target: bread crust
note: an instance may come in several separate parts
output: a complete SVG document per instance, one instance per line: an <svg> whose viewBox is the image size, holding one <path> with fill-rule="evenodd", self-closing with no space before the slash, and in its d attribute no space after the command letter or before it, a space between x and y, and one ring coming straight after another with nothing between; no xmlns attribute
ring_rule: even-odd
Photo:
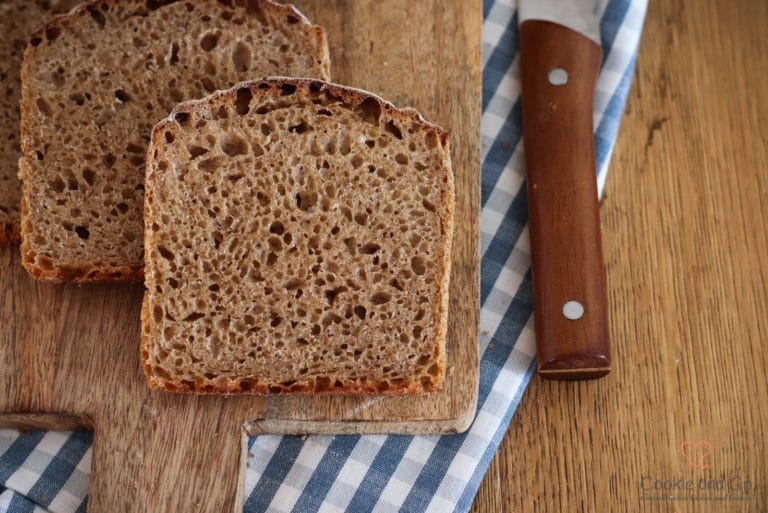
<svg viewBox="0 0 768 513"><path fill-rule="evenodd" d="M224 383L207 383L203 385L175 380L165 380L155 375L149 363L151 323L149 293L145 291L141 314L142 329L141 333L140 356L149 389L176 393L207 394L304 395L378 395L393 396L416 395L436 392L443 387L446 370L445 342L447 331L451 254L454 227L455 191L454 179L450 162L450 132L437 125L429 122L417 111L411 108L400 109L375 94L354 88L308 78L270 77L262 79L243 82L227 90L217 92L203 99L184 102L178 105L166 119L161 121L154 127L152 141L148 149L148 162L162 143L165 131L179 129L185 114L214 105L232 103L237 97L237 91L248 87L252 93L267 89L277 90L287 84L308 95L319 95L325 93L341 98L346 103L356 106L369 99L374 99L388 115L403 122L416 122L435 134L443 148L443 168L448 170L446 191L440 206L440 218L446 241L446 249L442 263L442 280L439 286L438 319L435 335L440 351L435 360L438 370L438 378L434 385L425 389L421 383L413 381L403 386L380 390L375 383L318 389L310 380L298 380L287 388L275 384L259 383L250 384L245 390L241 384L242 380L229 379ZM152 234L148 204L159 176L148 165L145 179L146 191L144 208L145 226L145 240L149 240ZM149 252L145 251L145 263L149 262Z"/></svg>
<svg viewBox="0 0 768 513"><path fill-rule="evenodd" d="M116 264L108 262L69 262L65 265L52 261L50 268L43 268L35 263L35 253L28 238L25 227L30 221L25 199L26 195L23 177L24 160L33 158L34 149L29 146L29 142L24 136L28 129L28 112L33 107L22 99L21 104L21 138L22 156L20 160L22 183L22 197L20 213L20 224L16 227L5 228L0 235L0 245L21 240L22 264L31 276L38 280L57 283L68 282L79 283L118 282L138 282L144 279L143 262ZM29 37L21 72L22 84L28 81L30 74L29 61L48 34L55 33L92 11L98 6L117 7L121 9L143 9L154 10L182 0L88 0L74 8L68 13L54 16L36 29ZM273 0L217 0L228 7L252 10L260 9L285 17L289 26L301 28L306 31L308 35L316 40L322 53L319 57L322 77L330 80L330 60L326 34L323 28L314 24L293 5L279 3Z"/></svg>

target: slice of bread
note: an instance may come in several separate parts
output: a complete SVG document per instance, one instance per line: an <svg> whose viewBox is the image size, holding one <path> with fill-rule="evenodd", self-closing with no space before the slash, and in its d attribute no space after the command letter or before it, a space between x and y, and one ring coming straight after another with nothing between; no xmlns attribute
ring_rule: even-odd
<svg viewBox="0 0 768 513"><path fill-rule="evenodd" d="M245 84L202 100L178 105L171 117L154 127L148 154L145 207L146 291L143 305L141 357L150 388L178 392L215 393L295 393L420 394L438 389L444 380L450 252L453 231L454 187L447 133L410 109L400 110L370 93L318 81L274 78Z"/></svg>
<svg viewBox="0 0 768 513"><path fill-rule="evenodd" d="M198 98L248 79L277 74L328 78L329 60L324 30L313 25L294 8L267 0L101 0L84 3L69 14L52 19L31 36L23 64L20 178L22 182L21 228L23 264L34 277L45 280L78 282L143 279L143 184L145 154L152 127L181 101Z"/></svg>
<svg viewBox="0 0 768 513"><path fill-rule="evenodd" d="M0 4L0 142L0 210L0 246L16 242L19 237L19 206L21 190L17 176L20 153L19 144L19 124L20 76L23 54L29 34L39 25L55 14L66 12L78 4L79 0L40 1L20 0L2 0Z"/></svg>

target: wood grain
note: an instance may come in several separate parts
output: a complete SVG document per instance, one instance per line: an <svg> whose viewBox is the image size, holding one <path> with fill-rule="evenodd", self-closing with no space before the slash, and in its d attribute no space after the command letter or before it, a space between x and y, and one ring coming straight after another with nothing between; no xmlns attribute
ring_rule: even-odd
<svg viewBox="0 0 768 513"><path fill-rule="evenodd" d="M593 131L593 99L602 57L601 47L595 42L573 30L551 22L529 19L520 26L520 65L531 255L534 293L538 372L542 378L562 380L594 379L604 376L610 371L610 361L605 270L603 261L597 185L594 176L596 165ZM577 319L566 318L563 312L564 305L576 301L584 308L583 315ZM549 71L562 68L567 74L567 83L550 84Z"/></svg>
<svg viewBox="0 0 768 513"><path fill-rule="evenodd" d="M371 90L401 106L411 106L452 132L452 154L457 193L448 335L448 372L445 391L425 398L308 398L210 397L178 396L148 391L139 363L139 312L142 290L141 285L52 285L33 282L21 268L17 250L0 250L0 412L6 414L0 424L72 427L82 421L95 429L93 469L89 493L89 512L189 511L218 513L241 508L241 460L245 432L272 432L313 430L331 432L449 432L466 429L474 412L477 393L477 325L479 288L478 215L479 196L480 44L481 10L480 0L444 2L437 0L304 0L296 3L311 19L328 30L335 81ZM19 413L36 414L21 419ZM41 417L41 413L64 415Z"/></svg>
<svg viewBox="0 0 768 513"><path fill-rule="evenodd" d="M717 2L667 2L650 2L636 74L612 163L602 210L603 237L607 268L614 369L604 380L580 383L556 383L533 379L472 508L473 513L538 512L631 512L762 513L768 510L768 360L768 171L768 37L768 3L759 1ZM718 480L722 477L752 481L751 500L642 501L642 477L663 479ZM710 470L693 469L680 454L681 445L688 440L711 442Z"/></svg>

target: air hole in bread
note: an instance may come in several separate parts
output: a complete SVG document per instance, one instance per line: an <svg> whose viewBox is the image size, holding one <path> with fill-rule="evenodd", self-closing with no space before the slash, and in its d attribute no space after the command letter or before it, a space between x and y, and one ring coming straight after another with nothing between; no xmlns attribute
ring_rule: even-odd
<svg viewBox="0 0 768 513"><path fill-rule="evenodd" d="M346 287L341 286L334 289L327 289L324 293L326 299L329 305L333 306L334 303L338 295L346 291Z"/></svg>
<svg viewBox="0 0 768 513"><path fill-rule="evenodd" d="M42 114L48 117L53 117L53 110L49 103L43 98L38 98L36 101L37 108Z"/></svg>
<svg viewBox="0 0 768 513"><path fill-rule="evenodd" d="M146 0L145 5L148 10L153 11L158 9L164 6L174 3L179 0Z"/></svg>
<svg viewBox="0 0 768 513"><path fill-rule="evenodd" d="M351 164L354 169L358 169L363 163L363 158L359 155L355 154L351 159Z"/></svg>
<svg viewBox="0 0 768 513"><path fill-rule="evenodd" d="M293 95L296 91L297 90L296 86L292 84L285 83L281 85L282 96L286 96Z"/></svg>
<svg viewBox="0 0 768 513"><path fill-rule="evenodd" d="M201 83L206 91L209 93L213 92L217 90L215 83L211 79L207 77L203 77L202 79L201 77Z"/></svg>
<svg viewBox="0 0 768 513"><path fill-rule="evenodd" d="M408 157L404 154L400 153L398 153L395 157L396 162L401 165L407 165L409 161Z"/></svg>
<svg viewBox="0 0 768 513"><path fill-rule="evenodd" d="M257 201L259 202L260 206L265 207L269 205L270 203L270 197L265 194L261 192L257 192L256 195Z"/></svg>
<svg viewBox="0 0 768 513"><path fill-rule="evenodd" d="M238 114L242 116L246 115L250 109L250 103L252 99L252 94L249 87L242 87L237 90L235 104L235 109Z"/></svg>
<svg viewBox="0 0 768 513"><path fill-rule="evenodd" d="M196 321L205 317L205 314L201 312L192 312L182 319L185 322L192 322Z"/></svg>
<svg viewBox="0 0 768 513"><path fill-rule="evenodd" d="M72 101L76 104L76 105L81 106L85 103L86 99L84 95L80 93L73 93L68 96L68 98Z"/></svg>
<svg viewBox="0 0 768 513"><path fill-rule="evenodd" d="M424 275L426 272L426 266L424 261L422 257L418 256L414 256L411 260L411 268L416 275Z"/></svg>
<svg viewBox="0 0 768 513"><path fill-rule="evenodd" d="M153 308L153 317L156 323L160 323L163 319L163 316L164 312L162 307L156 304Z"/></svg>
<svg viewBox="0 0 768 513"><path fill-rule="evenodd" d="M283 224L279 221L274 221L270 226L269 231L274 234L281 235L284 233L284 228Z"/></svg>
<svg viewBox="0 0 768 513"><path fill-rule="evenodd" d="M403 136L402 132L398 126L393 122L395 121L389 120L385 125L385 129L395 137L398 139L402 140Z"/></svg>
<svg viewBox="0 0 768 513"><path fill-rule="evenodd" d="M179 61L179 57L180 47L178 43L174 42L171 47L171 52L169 60L169 64L173 66L177 64Z"/></svg>
<svg viewBox="0 0 768 513"><path fill-rule="evenodd" d="M371 296L371 301L372 305L382 305L388 303L391 299L391 295L384 291L380 291Z"/></svg>
<svg viewBox="0 0 768 513"><path fill-rule="evenodd" d="M351 142L350 138L348 134L344 134L341 141L339 150L341 155L344 156L348 155L351 151Z"/></svg>
<svg viewBox="0 0 768 513"><path fill-rule="evenodd" d="M113 154L109 153L105 155L104 155L102 159L102 162L107 169L112 168L116 162L116 158Z"/></svg>
<svg viewBox="0 0 768 513"><path fill-rule="evenodd" d="M200 46L203 50L207 52L213 50L218 44L220 37L220 32L209 32L202 37L200 41Z"/></svg>
<svg viewBox="0 0 768 513"><path fill-rule="evenodd" d="M167 260L172 261L176 258L173 252L163 246L158 246L158 251L161 256L162 257Z"/></svg>
<svg viewBox="0 0 768 513"><path fill-rule="evenodd" d="M90 233L88 229L86 227L82 226L77 226L76 228L75 226L75 231L79 238L86 240L90 237Z"/></svg>
<svg viewBox="0 0 768 513"><path fill-rule="evenodd" d="M99 27L99 28L103 28L106 23L106 18L102 12L95 6L90 5L86 7L89 14Z"/></svg>
<svg viewBox="0 0 768 513"><path fill-rule="evenodd" d="M235 134L230 133L221 138L220 143L223 152L230 157L235 157L245 155L248 153L248 143L241 137Z"/></svg>
<svg viewBox="0 0 768 513"><path fill-rule="evenodd" d="M311 128L306 122L302 121L296 125L288 127L288 131L292 133L301 134L308 131L309 130L311 130Z"/></svg>
<svg viewBox="0 0 768 513"><path fill-rule="evenodd" d="M344 242L350 255L354 256L356 253L357 247L356 240L353 236L349 238L344 238Z"/></svg>
<svg viewBox="0 0 768 513"><path fill-rule="evenodd" d="M312 207L316 205L318 198L317 192L313 191L302 191L297 193L295 197L297 206L300 210L305 211L309 211Z"/></svg>
<svg viewBox="0 0 768 513"><path fill-rule="evenodd" d="M235 45L232 54L232 60L235 70L240 73L246 72L250 69L252 60L252 55L250 47L239 40Z"/></svg>
<svg viewBox="0 0 768 513"><path fill-rule="evenodd" d="M294 290L300 289L306 286L306 282L304 280L297 278L293 278L284 284L284 288L289 291Z"/></svg>
<svg viewBox="0 0 768 513"><path fill-rule="evenodd" d="M378 127L381 114L381 105L378 100L372 97L368 97L358 105L356 109L361 118L365 121L373 125Z"/></svg>
<svg viewBox="0 0 768 513"><path fill-rule="evenodd" d="M84 168L82 172L82 176L85 181L89 186L93 186L95 181L95 172L93 169L89 168Z"/></svg>
<svg viewBox="0 0 768 513"><path fill-rule="evenodd" d="M217 156L218 157L214 157L208 158L203 160L198 163L198 168L203 171L210 173L214 172L217 169L222 166L222 158Z"/></svg>
<svg viewBox="0 0 768 513"><path fill-rule="evenodd" d="M180 111L182 112L179 112L175 113L174 118L175 120L179 125L183 126L187 125L190 119L190 114L187 112Z"/></svg>
<svg viewBox="0 0 768 513"><path fill-rule="evenodd" d="M117 100L123 103L126 103L132 101L132 99L131 95L124 90L122 89L117 89L114 94Z"/></svg>
<svg viewBox="0 0 768 513"><path fill-rule="evenodd" d="M271 250L276 253L282 251L283 247L282 242L279 237L273 236L268 238L268 244Z"/></svg>
<svg viewBox="0 0 768 513"><path fill-rule="evenodd" d="M200 146L195 145L191 145L186 149L189 153L192 161L199 157L209 152L209 150Z"/></svg>
<svg viewBox="0 0 768 513"><path fill-rule="evenodd" d="M354 215L354 219L357 224L361 226L366 226L368 221L368 215L365 213L357 213Z"/></svg>
<svg viewBox="0 0 768 513"><path fill-rule="evenodd" d="M56 178L49 182L49 187L54 191L57 193L61 193L65 190L66 186L65 182L60 177L56 177Z"/></svg>

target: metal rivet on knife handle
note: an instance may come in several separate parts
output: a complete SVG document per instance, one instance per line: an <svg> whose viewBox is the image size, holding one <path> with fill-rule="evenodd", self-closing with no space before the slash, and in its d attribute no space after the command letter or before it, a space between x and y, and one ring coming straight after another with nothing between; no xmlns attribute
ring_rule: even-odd
<svg viewBox="0 0 768 513"><path fill-rule="evenodd" d="M548 80L551 85L558 86L565 85L568 81L568 75L567 71L562 68L555 68L550 70L548 76Z"/></svg>
<svg viewBox="0 0 768 513"><path fill-rule="evenodd" d="M565 317L570 320L578 320L582 318L584 314L584 306L580 302L571 300L565 303L562 310Z"/></svg>

